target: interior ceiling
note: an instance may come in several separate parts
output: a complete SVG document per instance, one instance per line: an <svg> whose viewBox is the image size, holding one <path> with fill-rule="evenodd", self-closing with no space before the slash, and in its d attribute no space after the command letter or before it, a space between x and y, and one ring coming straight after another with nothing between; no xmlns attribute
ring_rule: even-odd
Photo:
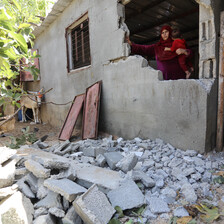
<svg viewBox="0 0 224 224"><path fill-rule="evenodd" d="M199 5L193 0L186 0L182 1L178 0L133 0L125 6L126 17L125 21L130 31L130 39L134 42L140 44L151 44L157 42L160 38L160 30L163 25L177 26L181 29L183 36L186 40L189 48L198 48L199 32Z"/></svg>

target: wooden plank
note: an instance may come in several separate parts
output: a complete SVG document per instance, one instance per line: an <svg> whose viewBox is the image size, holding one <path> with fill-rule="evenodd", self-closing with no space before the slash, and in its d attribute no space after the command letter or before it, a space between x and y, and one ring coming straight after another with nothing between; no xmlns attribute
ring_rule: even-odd
<svg viewBox="0 0 224 224"><path fill-rule="evenodd" d="M85 95L86 94L82 94L75 97L69 111L65 121L62 127L61 131L59 135L59 140L68 140L71 136L75 126L78 116L79 115L81 110L83 106Z"/></svg>

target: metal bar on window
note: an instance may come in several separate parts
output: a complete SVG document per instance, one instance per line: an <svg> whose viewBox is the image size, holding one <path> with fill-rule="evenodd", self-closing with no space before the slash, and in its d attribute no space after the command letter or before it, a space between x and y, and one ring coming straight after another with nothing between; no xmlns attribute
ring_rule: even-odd
<svg viewBox="0 0 224 224"><path fill-rule="evenodd" d="M82 47L82 56L83 64L85 62L85 58L84 45L84 38L83 31L81 32L82 40L82 45L81 43Z"/></svg>
<svg viewBox="0 0 224 224"><path fill-rule="evenodd" d="M77 31L75 31L75 47L76 57L76 61L78 61L78 52L77 39Z"/></svg>

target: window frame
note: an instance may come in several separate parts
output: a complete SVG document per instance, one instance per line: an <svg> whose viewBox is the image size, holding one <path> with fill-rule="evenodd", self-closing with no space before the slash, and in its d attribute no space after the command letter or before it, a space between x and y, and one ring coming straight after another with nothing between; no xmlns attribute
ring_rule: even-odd
<svg viewBox="0 0 224 224"><path fill-rule="evenodd" d="M89 21L88 12L87 12L66 28L65 36L66 40L67 61L67 69L68 73L69 73L76 70L81 70L87 67L91 66L91 55L90 42L89 25ZM73 47L74 43L72 46L72 31L79 28L80 24L81 24L87 21L88 23L88 48L89 60L88 64L82 64L78 67L75 67L74 63L73 62ZM79 46L85 46L86 43L84 41L84 43L82 42L83 44L84 45L80 44ZM83 53L81 56L83 57ZM83 41L85 40L81 40Z"/></svg>

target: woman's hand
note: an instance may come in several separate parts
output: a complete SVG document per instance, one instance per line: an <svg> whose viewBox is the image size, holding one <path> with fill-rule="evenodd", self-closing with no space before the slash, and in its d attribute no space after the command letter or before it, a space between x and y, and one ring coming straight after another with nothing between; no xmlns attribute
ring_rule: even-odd
<svg viewBox="0 0 224 224"><path fill-rule="evenodd" d="M176 50L176 54L181 55L181 54L185 54L187 57L189 53L188 53L187 49L183 49L179 48Z"/></svg>
<svg viewBox="0 0 224 224"><path fill-rule="evenodd" d="M125 38L126 42L130 45L132 45L132 43L129 38L129 36L126 36Z"/></svg>

